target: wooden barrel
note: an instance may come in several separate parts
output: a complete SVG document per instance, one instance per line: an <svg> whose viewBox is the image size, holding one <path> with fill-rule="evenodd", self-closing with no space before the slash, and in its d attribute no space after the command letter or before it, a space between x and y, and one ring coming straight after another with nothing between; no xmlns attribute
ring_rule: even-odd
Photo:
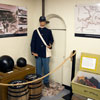
<svg viewBox="0 0 100 100"><path fill-rule="evenodd" d="M29 100L40 100L42 95L42 80L29 84ZM30 81L34 80L42 76L34 74L30 74L26 76L25 79L25 80Z"/></svg>
<svg viewBox="0 0 100 100"><path fill-rule="evenodd" d="M8 100L29 100L29 94L28 85L21 85L19 86L12 86L8 87ZM10 82L10 84L22 83L26 81L23 80L17 80Z"/></svg>

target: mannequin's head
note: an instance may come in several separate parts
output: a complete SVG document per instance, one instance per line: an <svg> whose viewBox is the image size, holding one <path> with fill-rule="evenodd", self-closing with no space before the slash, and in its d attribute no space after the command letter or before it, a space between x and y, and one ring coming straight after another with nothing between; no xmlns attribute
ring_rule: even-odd
<svg viewBox="0 0 100 100"><path fill-rule="evenodd" d="M46 24L46 17L45 16L41 16L39 19L40 25L42 27L44 27Z"/></svg>

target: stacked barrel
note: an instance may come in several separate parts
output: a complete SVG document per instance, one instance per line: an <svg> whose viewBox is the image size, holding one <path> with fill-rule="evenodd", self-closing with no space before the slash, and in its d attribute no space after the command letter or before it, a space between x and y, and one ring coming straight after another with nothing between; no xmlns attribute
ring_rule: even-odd
<svg viewBox="0 0 100 100"><path fill-rule="evenodd" d="M30 84L26 85L12 86L8 87L8 100L40 100L42 95L42 80L41 80L34 82ZM30 74L26 76L25 77L25 81L23 80L15 80L9 83L12 84L23 83L27 81L32 81L41 77L41 76L34 74Z"/></svg>
<svg viewBox="0 0 100 100"><path fill-rule="evenodd" d="M29 100L40 100L40 99L42 95L42 80L38 80L40 81L37 81L33 83L29 84ZM30 81L32 81L39 78L40 76L39 75L31 74L29 76L28 74L25 78L25 80Z"/></svg>
<svg viewBox="0 0 100 100"><path fill-rule="evenodd" d="M28 100L29 96L29 92L28 87L27 85L21 85L19 86L12 86L8 87L8 100ZM11 82L10 83L10 84L14 84L26 82L22 80L16 80Z"/></svg>

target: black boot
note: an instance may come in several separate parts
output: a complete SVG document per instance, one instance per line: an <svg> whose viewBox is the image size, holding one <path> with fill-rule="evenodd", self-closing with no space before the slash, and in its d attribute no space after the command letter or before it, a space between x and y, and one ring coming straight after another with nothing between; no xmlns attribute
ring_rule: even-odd
<svg viewBox="0 0 100 100"><path fill-rule="evenodd" d="M48 89L50 87L49 83L44 83L44 84Z"/></svg>

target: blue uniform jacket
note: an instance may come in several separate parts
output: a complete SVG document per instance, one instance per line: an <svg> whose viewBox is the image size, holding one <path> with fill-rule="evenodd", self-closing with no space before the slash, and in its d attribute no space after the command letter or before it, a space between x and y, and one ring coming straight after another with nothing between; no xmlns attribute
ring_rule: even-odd
<svg viewBox="0 0 100 100"><path fill-rule="evenodd" d="M44 45L37 32L37 31L36 29L33 33L32 39L31 42L31 52L37 53L39 57L47 58L46 57L46 46ZM45 41L46 41L47 45L51 44L52 45L54 41L53 36L51 30L46 28L46 27L42 28L39 28L39 30L41 34Z"/></svg>

